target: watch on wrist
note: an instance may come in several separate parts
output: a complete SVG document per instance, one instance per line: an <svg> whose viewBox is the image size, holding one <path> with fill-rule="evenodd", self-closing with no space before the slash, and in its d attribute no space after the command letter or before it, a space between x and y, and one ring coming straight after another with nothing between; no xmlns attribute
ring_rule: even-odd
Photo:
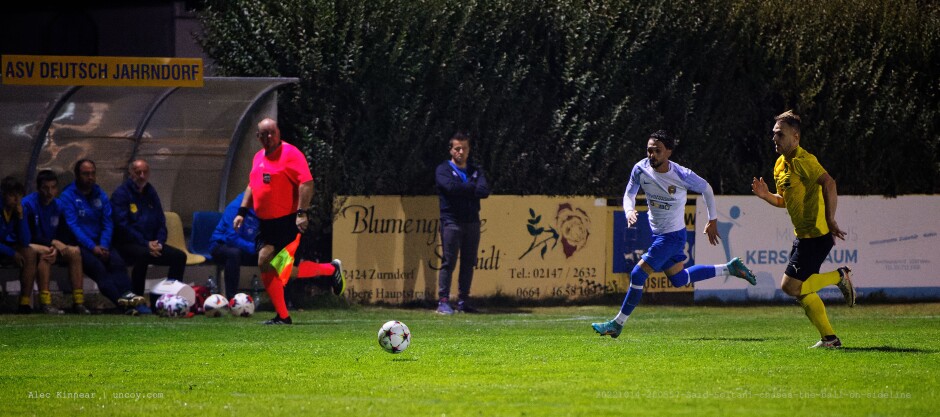
<svg viewBox="0 0 940 417"><path fill-rule="evenodd" d="M308 209L298 209L296 213L298 217L299 216L307 216L308 214Z"/></svg>

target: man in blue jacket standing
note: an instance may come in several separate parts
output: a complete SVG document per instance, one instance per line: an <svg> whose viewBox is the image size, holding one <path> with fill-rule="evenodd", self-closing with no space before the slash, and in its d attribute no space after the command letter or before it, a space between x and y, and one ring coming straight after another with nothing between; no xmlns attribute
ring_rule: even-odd
<svg viewBox="0 0 940 417"><path fill-rule="evenodd" d="M75 182L65 188L59 201L63 216L81 251L83 269L86 275L96 282L102 293L118 307L126 309L127 315L151 314L144 298L131 291L131 284L124 261L117 251L111 251L111 243L113 227L111 206L106 194L96 183L96 165L91 159L81 159L74 165Z"/></svg>
<svg viewBox="0 0 940 417"><path fill-rule="evenodd" d="M182 280L186 265L186 255L182 250L165 244L167 237L166 220L161 202L156 190L149 182L150 172L149 164L145 160L139 159L132 162L128 168L129 178L112 193L111 200L115 246L127 262L133 265L131 277L133 291L143 295L148 265L170 266L166 278Z"/></svg>
<svg viewBox="0 0 940 417"><path fill-rule="evenodd" d="M449 141L449 146L451 158L438 166L436 170L436 185L439 193L441 233L443 256L438 282L439 294L438 313L447 315L455 313L449 302L452 276L459 257L460 268L458 280L458 296L457 311L469 313L477 312L468 302L480 238L480 200L489 196L490 190L483 172L479 166L468 163L470 151L470 137L463 133L457 132Z"/></svg>

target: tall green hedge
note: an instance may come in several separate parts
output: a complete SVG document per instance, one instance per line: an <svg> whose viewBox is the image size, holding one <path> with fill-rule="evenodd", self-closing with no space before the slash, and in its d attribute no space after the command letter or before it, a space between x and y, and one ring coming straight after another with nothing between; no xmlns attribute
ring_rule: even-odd
<svg viewBox="0 0 940 417"><path fill-rule="evenodd" d="M751 176L770 176L775 157L769 135L773 116L791 107L804 115L803 146L815 154L838 182L840 194L883 194L934 193L940 190L940 6L925 0L763 0L707 0L692 2L623 0L342 0L210 0L202 16L206 30L203 45L222 76L299 76L300 84L281 92L280 115L285 136L302 145L313 163L319 203L325 208L334 194L433 194L433 168L447 157L445 141L456 130L467 130L476 138L471 158L484 167L497 194L621 195L630 167L644 156L645 141L651 132L664 127L678 134L680 146L673 159L703 175L720 194L748 194Z"/></svg>

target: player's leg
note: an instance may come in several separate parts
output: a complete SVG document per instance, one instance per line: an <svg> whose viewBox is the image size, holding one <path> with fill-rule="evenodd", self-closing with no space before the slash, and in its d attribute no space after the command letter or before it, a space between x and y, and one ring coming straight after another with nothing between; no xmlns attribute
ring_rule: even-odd
<svg viewBox="0 0 940 417"><path fill-rule="evenodd" d="M113 286L121 295L118 301L118 305L127 308L125 313L131 315L147 315L152 314L145 298L132 290L132 286L131 279L127 272L127 265L119 251L111 251L106 265L107 273Z"/></svg>
<svg viewBox="0 0 940 417"><path fill-rule="evenodd" d="M614 338L618 337L625 323L641 300L644 286L649 275L658 270L662 270L663 265L676 263L672 259L682 253L685 245L685 230L663 234L654 234L651 246L631 272L630 283L621 308L614 319L606 322L591 324L594 331L601 335L608 335Z"/></svg>
<svg viewBox="0 0 940 417"><path fill-rule="evenodd" d="M214 262L222 264L223 268L225 291L226 298L231 299L238 293L238 288L240 280L240 269L242 258L242 252L239 248L222 244L219 244L213 248L211 255ZM256 263L257 258L253 259Z"/></svg>
<svg viewBox="0 0 940 417"><path fill-rule="evenodd" d="M289 313L286 304L284 293L284 287L285 283L280 279L276 270L270 263L276 253L274 245L266 244L260 248L258 256L258 264L263 284L269 296L276 311L276 317L265 322L265 324L279 324L290 320Z"/></svg>
<svg viewBox="0 0 940 417"><path fill-rule="evenodd" d="M442 224L441 229L442 253L441 267L438 278L438 293L439 299L437 313L448 315L455 313L449 303L449 299L453 273L456 267L460 248L461 230L459 226L455 224Z"/></svg>
<svg viewBox="0 0 940 417"><path fill-rule="evenodd" d="M60 258L60 262L66 263L72 288L73 306L72 311L77 314L87 315L91 313L84 304L83 279L82 261L80 252L77 246L62 245L59 250Z"/></svg>
<svg viewBox="0 0 940 417"><path fill-rule="evenodd" d="M268 220L260 220L258 240L259 241L258 264L263 284L277 313L275 317L262 323L268 325L292 324L292 320L289 315L285 299L284 288L289 280L289 276L280 274L272 262L282 250L299 238L296 225L296 218L292 215Z"/></svg>
<svg viewBox="0 0 940 417"><path fill-rule="evenodd" d="M461 225L463 232L460 243L460 266L458 280L458 298L457 311L476 314L477 310L469 304L469 299L474 270L477 263L477 259L480 239L480 224L472 223Z"/></svg>
<svg viewBox="0 0 940 417"><path fill-rule="evenodd" d="M130 275L132 291L138 294L143 294L145 289L145 283L147 271L152 258L149 254L149 248L130 243L116 245L111 252L119 252L124 260L132 266Z"/></svg>
<svg viewBox="0 0 940 417"><path fill-rule="evenodd" d="M345 275L342 266L341 260L335 259L329 263L318 263L311 261L301 261L298 266L298 270L297 279L308 279L323 276L331 277L331 284L332 290L335 295L341 295L345 289Z"/></svg>
<svg viewBox="0 0 940 417"><path fill-rule="evenodd" d="M734 276L746 280L752 285L756 285L756 278L750 269L747 268L739 258L734 258L726 264L710 265L694 265L688 268L676 270L672 275L668 268L664 271L674 287L681 287L696 282L712 278L718 276Z"/></svg>
<svg viewBox="0 0 940 417"><path fill-rule="evenodd" d="M27 314L32 312L32 302L31 298L34 286L37 276L37 264L39 259L38 254L34 249L29 246L25 246L16 248L17 255L22 258L23 264L18 266L21 266L20 277L21 288L18 313Z"/></svg>
<svg viewBox="0 0 940 417"><path fill-rule="evenodd" d="M814 274L818 275L819 269L823 261L828 254L833 245L831 237L827 235L822 237L797 239L794 243L784 277L781 283L781 289L787 294L795 297L800 304L810 321L820 334L821 339L812 348L820 347L833 348L841 347L841 342L835 334L828 317L824 303L815 291L805 292L804 287L807 280ZM806 286L807 290L811 290L814 285ZM817 285L821 281L816 280Z"/></svg>
<svg viewBox="0 0 940 417"><path fill-rule="evenodd" d="M36 253L36 273L35 271L36 284L39 290L39 295L40 309L47 314L59 315L65 312L53 306L51 302L50 282L51 270L52 265L55 259L44 257L43 254L48 254L50 250L47 246L35 244L30 244L30 248Z"/></svg>
<svg viewBox="0 0 940 417"><path fill-rule="evenodd" d="M846 302L849 307L854 307L856 300L856 293L851 278L851 270L846 266L842 266L835 270L824 273L817 273L812 275L806 279L801 288L801 295L818 292L821 289L831 285L836 285L842 293Z"/></svg>
<svg viewBox="0 0 940 417"><path fill-rule="evenodd" d="M163 245L163 248L159 257L151 257L150 263L154 265L168 266L167 278L182 280L185 274L187 256L181 249L168 245Z"/></svg>

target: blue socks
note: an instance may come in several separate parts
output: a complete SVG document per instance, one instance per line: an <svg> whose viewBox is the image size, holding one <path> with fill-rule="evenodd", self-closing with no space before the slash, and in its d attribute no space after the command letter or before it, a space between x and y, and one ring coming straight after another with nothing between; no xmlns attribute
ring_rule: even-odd
<svg viewBox="0 0 940 417"><path fill-rule="evenodd" d="M678 288L689 284L711 278L716 276L716 269L714 265L695 265L681 271L675 275L669 278L673 286Z"/></svg>
<svg viewBox="0 0 940 417"><path fill-rule="evenodd" d="M643 287L649 275L638 265L633 268L631 275L631 284L628 290L620 311L620 312L615 319L621 326L640 302L643 291Z"/></svg>

